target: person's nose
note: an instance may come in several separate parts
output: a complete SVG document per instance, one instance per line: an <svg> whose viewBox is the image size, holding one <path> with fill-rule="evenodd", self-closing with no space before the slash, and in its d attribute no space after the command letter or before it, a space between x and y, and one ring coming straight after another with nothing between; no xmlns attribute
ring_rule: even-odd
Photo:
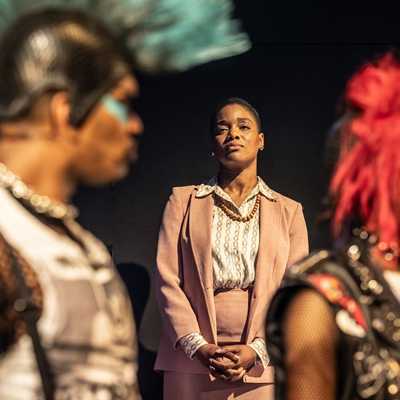
<svg viewBox="0 0 400 400"><path fill-rule="evenodd" d="M238 128L233 126L231 129L229 129L227 137L228 140L240 139L239 131Z"/></svg>
<svg viewBox="0 0 400 400"><path fill-rule="evenodd" d="M133 114L132 116L131 114L127 123L127 131L130 136L138 136L143 134L144 127L141 119L138 114Z"/></svg>

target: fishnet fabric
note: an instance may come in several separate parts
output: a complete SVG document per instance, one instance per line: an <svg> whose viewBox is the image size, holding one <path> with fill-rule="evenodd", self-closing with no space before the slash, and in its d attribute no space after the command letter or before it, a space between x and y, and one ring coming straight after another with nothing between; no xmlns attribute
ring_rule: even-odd
<svg viewBox="0 0 400 400"><path fill-rule="evenodd" d="M322 297L316 292L310 289L304 289L296 294L288 306L284 317L282 330L284 337L284 345L285 349L284 362L287 374L286 391L286 400L336 400L337 367L336 358L336 347L339 335L331 309Z"/></svg>
<svg viewBox="0 0 400 400"><path fill-rule="evenodd" d="M0 233L0 352L5 350L11 345L16 342L18 338L26 332L25 322L22 320L14 309L14 301L18 298L16 284L16 280L11 265L11 261L9 252L13 251L22 269L26 284L32 291L32 299L33 303L40 312L43 307L43 300L42 293L36 273L32 269L24 258L7 244L3 236Z"/></svg>

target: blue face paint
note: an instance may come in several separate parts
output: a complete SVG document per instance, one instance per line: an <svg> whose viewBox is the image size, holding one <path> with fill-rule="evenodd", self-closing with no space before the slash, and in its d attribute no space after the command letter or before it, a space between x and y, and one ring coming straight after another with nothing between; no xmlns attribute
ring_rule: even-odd
<svg viewBox="0 0 400 400"><path fill-rule="evenodd" d="M117 100L110 95L106 95L102 98L101 102L108 112L110 114L120 121L120 122L125 123L128 121L129 117L129 106L126 104L122 102Z"/></svg>

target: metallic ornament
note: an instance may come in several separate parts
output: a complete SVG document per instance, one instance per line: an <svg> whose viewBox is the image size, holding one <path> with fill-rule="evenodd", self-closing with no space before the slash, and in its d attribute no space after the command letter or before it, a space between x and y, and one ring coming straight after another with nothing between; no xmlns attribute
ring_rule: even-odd
<svg viewBox="0 0 400 400"><path fill-rule="evenodd" d="M37 194L30 188L17 176L12 172L2 163L0 163L0 186L1 186L9 190L12 195L17 199L21 201L37 213L48 217L62 220L63 219L73 219L77 217L78 213L76 208L70 205L64 204L60 202L52 200L49 197Z"/></svg>

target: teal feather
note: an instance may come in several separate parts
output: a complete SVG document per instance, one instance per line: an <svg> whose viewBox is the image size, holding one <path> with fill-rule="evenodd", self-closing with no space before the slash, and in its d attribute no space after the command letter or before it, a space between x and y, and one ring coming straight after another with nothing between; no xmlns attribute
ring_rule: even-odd
<svg viewBox="0 0 400 400"><path fill-rule="evenodd" d="M81 8L101 18L120 36L124 39L133 53L140 68L148 72L173 71L181 71L206 62L242 53L250 48L250 43L246 34L241 31L239 22L231 19L233 6L231 0L34 0L0 0L0 32L18 15L31 9L45 6Z"/></svg>

